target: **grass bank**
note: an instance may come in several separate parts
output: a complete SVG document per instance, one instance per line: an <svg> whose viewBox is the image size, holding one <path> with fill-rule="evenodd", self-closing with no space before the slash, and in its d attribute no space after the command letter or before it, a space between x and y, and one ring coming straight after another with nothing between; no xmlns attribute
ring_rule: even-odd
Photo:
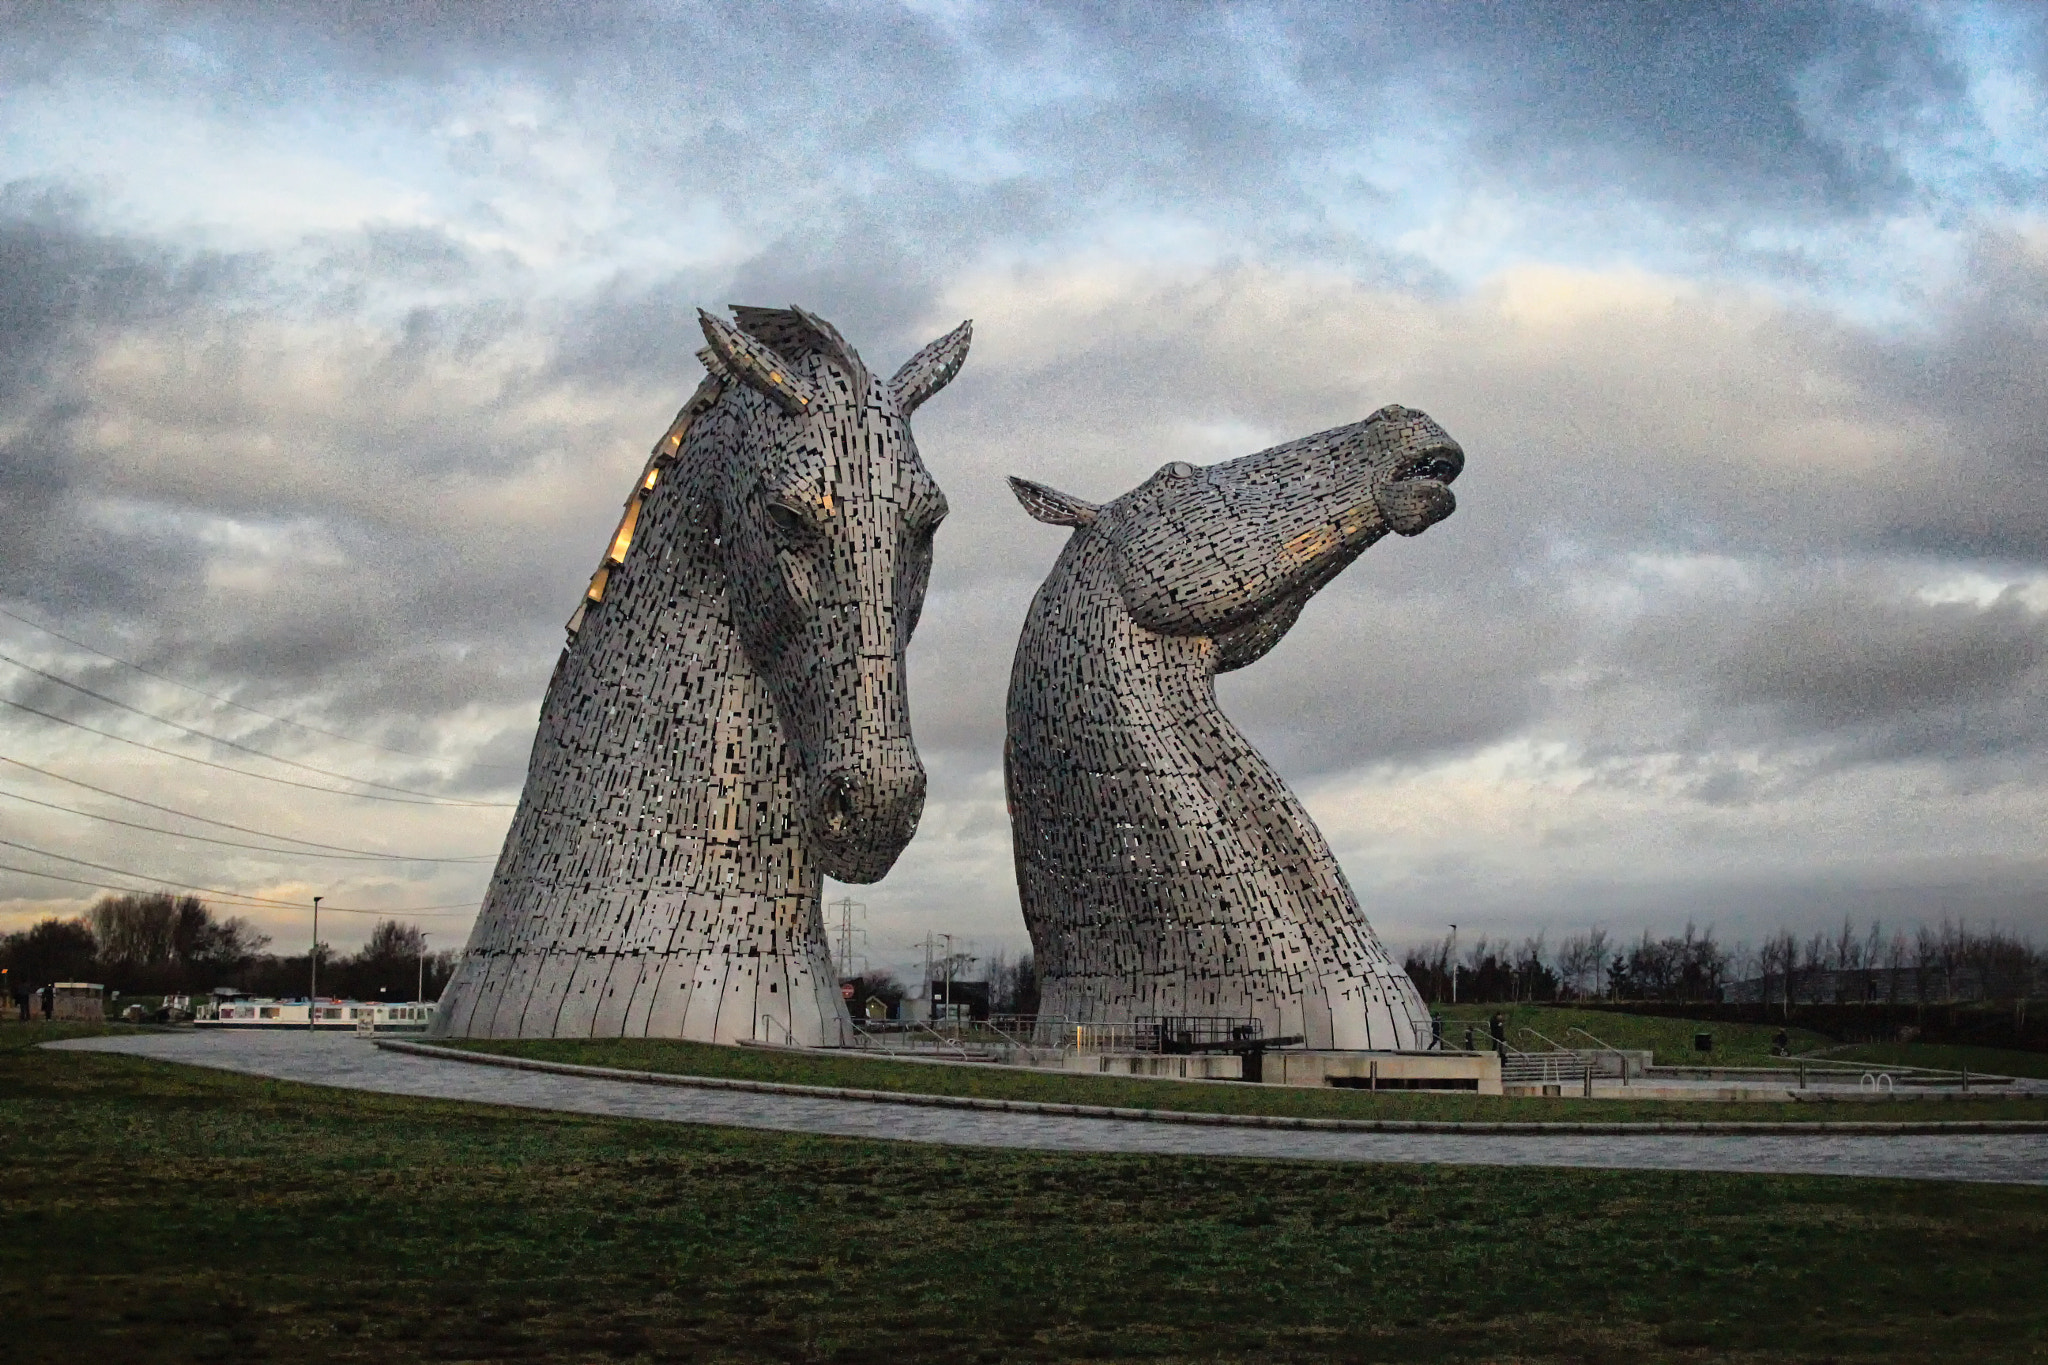
<svg viewBox="0 0 2048 1365"><path fill-rule="evenodd" d="M1512 1045L1535 1050L1541 1043L1520 1031L1531 1030L1573 1047L1591 1046L1586 1033L1616 1048L1652 1050L1658 1065L1787 1065L1786 1059L1770 1057L1771 1042L1782 1025L1672 1018L1580 1009L1559 1004L1439 1006L1446 1019L1445 1038L1453 1046L1461 1045L1466 1024L1475 1026L1483 1040L1487 1021L1496 1010L1504 1014ZM2048 1078L2048 1053L1975 1046L1921 1043L1877 1043L1843 1047L1828 1036L1810 1029L1786 1028L1789 1048L1795 1053L1815 1053L1825 1061L1878 1063L2040 1078ZM1710 1055L1694 1050L1694 1036L1703 1030L1712 1034L1714 1046Z"/></svg>
<svg viewBox="0 0 2048 1365"><path fill-rule="evenodd" d="M2008 1119L2048 1120L2048 1099L1939 1102L1703 1104L1699 1102L1515 1098L1446 1093L1400 1093L1188 1082L1039 1071L974 1065L934 1065L853 1054L831 1055L647 1039L457 1040L439 1044L487 1052L600 1067L885 1091L1122 1107L1307 1117L1503 1121L1560 1121L1749 1120L1786 1121Z"/></svg>
<svg viewBox="0 0 2048 1365"><path fill-rule="evenodd" d="M956 1150L548 1114L328 1090L114 1057L26 1049L55 1029L0 1027L0 1315L13 1358L172 1361L686 1360L749 1362L1354 1361L2038 1360L2048 1345L2048 1189L1669 1173L1369 1166Z"/></svg>
<svg viewBox="0 0 2048 1365"><path fill-rule="evenodd" d="M1997 1074L2048 1079L2048 1054L1999 1048L1912 1043L1908 1044L1880 1043L1855 1045L1830 1049L1825 1054L1826 1060L1896 1066L1914 1066Z"/></svg>
<svg viewBox="0 0 2048 1365"><path fill-rule="evenodd" d="M1772 1041L1780 1026L1772 1024L1705 1022L1540 1004L1508 1005L1480 1004L1437 1007L1446 1018L1445 1042L1461 1046L1466 1025L1474 1025L1483 1044L1487 1022L1496 1011L1504 1015L1511 1045L1526 1050L1540 1050L1543 1044L1521 1030L1533 1030L1571 1048L1594 1047L1587 1035L1617 1049L1653 1051L1657 1065L1692 1065L1706 1061L1722 1065L1786 1065L1785 1059L1771 1057ZM1794 1053L1827 1049L1835 1040L1809 1029L1787 1028L1788 1045ZM1714 1046L1710 1055L1694 1051L1694 1035L1702 1030L1712 1034Z"/></svg>

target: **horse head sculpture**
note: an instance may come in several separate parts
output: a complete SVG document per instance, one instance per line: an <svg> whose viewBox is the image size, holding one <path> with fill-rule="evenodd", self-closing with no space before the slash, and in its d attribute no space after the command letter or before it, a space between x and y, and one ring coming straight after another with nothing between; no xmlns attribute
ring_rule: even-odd
<svg viewBox="0 0 2048 1365"><path fill-rule="evenodd" d="M547 693L524 792L481 915L436 1021L436 1032L463 1035L637 1035L836 1043L846 1036L846 1013L824 943L819 903L822 875L859 883L883 877L916 830L926 787L907 716L903 656L920 614L945 499L918 457L909 416L959 372L970 342L967 322L922 350L883 383L830 323L801 309L736 308L734 325L700 312L707 376L656 447L634 487L607 553L569 624L570 637Z"/></svg>
<svg viewBox="0 0 2048 1365"><path fill-rule="evenodd" d="M1213 677L1256 661L1285 635L1313 595L1385 534L1418 535L1456 508L1449 486L1464 468L1463 450L1425 413L1390 405L1364 421L1206 468L1172 461L1137 488L1101 506L1020 478L1010 483L1032 517L1076 531L1032 605L1012 670L1006 767L1021 900L1043 975L1042 1010L1077 1021L1115 1022L1150 1015L1258 1017L1270 1035L1304 1035L1312 1045L1416 1047L1427 1012L1375 938L1323 838L1293 795L1219 709Z"/></svg>
<svg viewBox="0 0 2048 1365"><path fill-rule="evenodd" d="M902 657L920 616L932 561L933 536L948 510L945 498L919 459L908 416L957 372L971 335L968 323L916 355L887 383L874 383L860 358L831 325L801 310L738 309L739 329L700 312L713 364L742 386L712 413L703 436L714 454L695 466L702 509L732 597L733 619L751 662L765 679L802 774L807 825L822 871L844 882L872 882L886 873L916 829L926 778L911 738Z"/></svg>

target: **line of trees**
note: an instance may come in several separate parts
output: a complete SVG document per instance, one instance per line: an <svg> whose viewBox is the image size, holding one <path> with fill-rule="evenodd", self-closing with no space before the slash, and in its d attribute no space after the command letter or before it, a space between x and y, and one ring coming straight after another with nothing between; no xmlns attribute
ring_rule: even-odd
<svg viewBox="0 0 2048 1365"><path fill-rule="evenodd" d="M0 938L0 961L11 989L21 993L55 981L94 981L127 995L198 994L223 985L265 996L303 996L309 985L314 953L280 956L266 952L271 940L243 917L220 917L197 896L150 895L103 896L82 918L50 918ZM448 950L427 954L424 932L393 919L378 922L365 946L355 954L336 954L328 944L317 945L320 993L363 999L412 1000L423 976L427 999L435 999L452 975L455 954Z"/></svg>
<svg viewBox="0 0 2048 1365"><path fill-rule="evenodd" d="M1861 933L1846 918L1837 932L1800 937L1784 929L1769 938L1749 956L1753 979L1744 983L1762 1003L1950 1003L1960 1000L2024 1000L2048 987L2048 953L2036 951L2029 940L1999 929L1977 930L1945 919L1939 926L1919 925L1911 934L1873 922Z"/></svg>
<svg viewBox="0 0 2048 1365"><path fill-rule="evenodd" d="M1014 959L1000 947L984 961L965 954L956 954L951 964L956 988L964 985L986 990L988 1010L995 1015L1037 1015L1040 1001L1040 984L1033 955L1028 951ZM880 999L892 1012L901 1011L907 992L904 984L891 970L880 968L841 982L854 988L848 1004L856 1016L862 1013L869 998ZM942 959L932 964L933 982L945 981L947 963Z"/></svg>
<svg viewBox="0 0 2048 1365"><path fill-rule="evenodd" d="M1948 1003L1971 1000L2021 1000L2048 990L2048 955L2017 934L1944 920L1940 925L1890 929L1875 921L1860 930L1847 918L1836 931L1800 936L1784 928L1757 945L1721 942L1711 926L1703 930L1688 922L1682 934L1660 938L1646 931L1635 943L1616 941L1603 928L1566 938L1552 951L1543 933L1516 942L1479 937L1460 945L1453 936L1405 954L1404 967L1427 1001L1505 1002L1609 999L1693 1003L1729 999L1768 1003Z"/></svg>

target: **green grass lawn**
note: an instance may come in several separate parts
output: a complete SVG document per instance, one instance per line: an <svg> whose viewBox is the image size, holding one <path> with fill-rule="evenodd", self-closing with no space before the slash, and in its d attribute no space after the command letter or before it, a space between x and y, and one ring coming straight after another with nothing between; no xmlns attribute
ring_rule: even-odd
<svg viewBox="0 0 2048 1365"><path fill-rule="evenodd" d="M1784 1177L1296 1163L958 1150L537 1113L319 1089L131 1059L27 1049L61 1030L8 1025L0 1033L0 1335L19 1361L941 1361L2039 1361L2048 1345L2048 1189Z"/></svg>
<svg viewBox="0 0 2048 1365"><path fill-rule="evenodd" d="M1445 1042L1461 1047L1466 1023L1477 1024L1482 1047L1488 1019L1495 1011L1506 1015L1510 1045L1523 1050L1543 1050L1543 1043L1523 1030L1534 1030L1569 1048L1595 1047L1586 1034L1614 1048L1653 1051L1657 1065L1791 1065L1786 1059L1770 1057L1770 1047L1779 1026L1662 1018L1542 1004L1511 1005L1485 1004L1438 1007L1446 1017ZM1788 1027L1788 1044L1794 1053L1827 1048L1835 1041L1817 1032ZM1694 1051L1694 1035L1702 1030L1713 1034L1714 1048L1710 1055Z"/></svg>
<svg viewBox="0 0 2048 1365"><path fill-rule="evenodd" d="M1762 1120L1787 1122L1994 1119L2048 1120L2048 1099L1921 1102L1901 1100L1886 1104L1757 1102L1737 1104L1620 1099L1514 1098L1448 1093L1373 1093L1354 1090L1188 1082L989 1067L893 1061L854 1054L840 1056L647 1039L449 1040L438 1045L592 1066L888 1091L1140 1108L1314 1117L1502 1121Z"/></svg>
<svg viewBox="0 0 2048 1365"><path fill-rule="evenodd" d="M1972 1046L1916 1044L1866 1044L1829 1050L1826 1058L1833 1061L1915 1066L1951 1070L1966 1068L1973 1072L2048 1079L2048 1054Z"/></svg>
<svg viewBox="0 0 2048 1365"><path fill-rule="evenodd" d="M1752 1065L1783 1066L1796 1064L1769 1055L1771 1041L1780 1026L1663 1018L1573 1008L1569 1006L1535 1005L1463 1005L1441 1009L1446 1015L1445 1042L1459 1047L1466 1023L1476 1024L1483 1039L1487 1020L1495 1010L1506 1014L1511 1046L1540 1051L1541 1043L1525 1030L1533 1030L1574 1048L1591 1045L1574 1025L1616 1048L1653 1050L1658 1065ZM1826 1036L1809 1030L1788 1028L1788 1042L1793 1053L1819 1053L1823 1062L1872 1062L2030 1077L2048 1077L2048 1054L1979 1047L1922 1044L1872 1044L1843 1048ZM1694 1035L1702 1030L1712 1033L1715 1047L1710 1055L1699 1054L1693 1047Z"/></svg>

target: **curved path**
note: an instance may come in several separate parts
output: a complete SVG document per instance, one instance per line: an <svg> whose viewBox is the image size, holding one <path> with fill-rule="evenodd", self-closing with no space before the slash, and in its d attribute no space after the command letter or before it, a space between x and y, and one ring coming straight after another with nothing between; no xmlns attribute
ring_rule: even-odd
<svg viewBox="0 0 2048 1365"><path fill-rule="evenodd" d="M2048 1185L2048 1135L1973 1133L1876 1137L1795 1132L1768 1135L1618 1134L1571 1135L1384 1133L1194 1126L1127 1120L930 1108L798 1095L690 1088L476 1065L378 1049L352 1035L190 1032L67 1040L47 1045L59 1049L118 1053L347 1089L610 1116L942 1144L1051 1150L1298 1159L1854 1175Z"/></svg>

